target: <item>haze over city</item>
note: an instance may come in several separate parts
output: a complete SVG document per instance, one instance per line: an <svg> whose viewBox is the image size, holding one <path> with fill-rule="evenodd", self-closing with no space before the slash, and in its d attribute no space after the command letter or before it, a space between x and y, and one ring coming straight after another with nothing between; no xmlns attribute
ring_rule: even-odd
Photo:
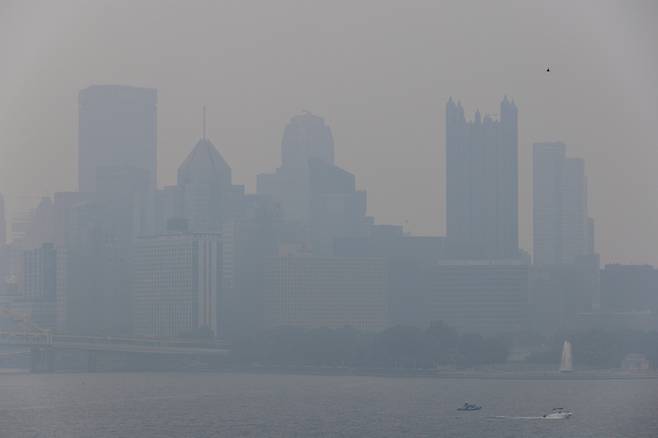
<svg viewBox="0 0 658 438"><path fill-rule="evenodd" d="M0 434L5 437L133 438L247 436L287 437L570 436L658 437L658 172L658 4L654 1L324 1L285 0L262 2L192 0L0 1L0 235Z"/></svg>
<svg viewBox="0 0 658 438"><path fill-rule="evenodd" d="M39 196L77 188L77 92L90 85L107 83L152 87L158 89L158 184L173 184L177 167L201 133L201 106L208 106L208 134L233 169L235 182L255 190L255 175L277 166L282 129L290 117L305 109L322 116L332 126L338 164L356 174L358 187L368 191L368 213L380 223L401 223L409 233L438 235L445 233L444 105L450 95L462 101L466 112L497 113L501 95L513 97L519 109L519 236L522 247L531 252L531 151L533 142L564 141L572 155L586 159L590 214L596 218L597 248L604 262L657 263L658 234L653 227L658 215L653 189L658 185L652 163L657 162L658 114L658 55L652 44L658 37L655 24L657 9L653 2L509 2L482 4L455 2L374 2L313 4L293 1L260 4L195 2L183 8L168 2L80 2L2 2L0 18L0 51L5 66L0 74L0 187L10 210L38 202Z"/></svg>

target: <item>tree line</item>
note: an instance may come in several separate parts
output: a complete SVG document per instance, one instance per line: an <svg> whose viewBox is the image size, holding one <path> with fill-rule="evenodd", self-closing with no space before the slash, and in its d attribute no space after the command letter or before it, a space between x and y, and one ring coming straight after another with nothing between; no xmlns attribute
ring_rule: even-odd
<svg viewBox="0 0 658 438"><path fill-rule="evenodd" d="M293 327L280 327L238 340L232 344L232 355L237 364L286 367L287 366L344 367L395 369L431 369L443 366L462 368L505 362L509 350L502 340L482 337L476 334L462 334L440 322L435 322L425 329L409 326L396 326L377 333L365 332L348 327L335 329L324 328L308 329Z"/></svg>

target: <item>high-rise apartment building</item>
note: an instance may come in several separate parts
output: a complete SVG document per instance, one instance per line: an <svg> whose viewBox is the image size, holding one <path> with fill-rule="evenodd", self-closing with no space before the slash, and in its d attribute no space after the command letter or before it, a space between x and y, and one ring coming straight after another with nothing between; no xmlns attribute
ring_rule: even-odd
<svg viewBox="0 0 658 438"><path fill-rule="evenodd" d="M462 106L451 99L447 102L446 117L447 233L448 244L454 256L458 258L481 259L510 258L518 257L518 134L516 105L505 97L500 106L500 117L496 119L488 115L482 117L478 110L473 121L466 121Z"/></svg>
<svg viewBox="0 0 658 438"><path fill-rule="evenodd" d="M157 185L157 130L156 117L157 93L155 89L113 85L94 85L79 92L79 141L78 164L79 192L95 192L97 179L96 173L99 167L114 166L131 166L147 171L150 185L154 189Z"/></svg>

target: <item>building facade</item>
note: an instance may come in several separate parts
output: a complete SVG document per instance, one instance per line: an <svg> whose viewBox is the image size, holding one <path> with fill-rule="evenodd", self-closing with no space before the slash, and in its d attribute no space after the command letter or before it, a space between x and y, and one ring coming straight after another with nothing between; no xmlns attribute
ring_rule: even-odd
<svg viewBox="0 0 658 438"><path fill-rule="evenodd" d="M265 282L265 313L268 327L287 326L296 326L310 328L340 328L348 326L363 330L376 331L384 329L388 324L388 311L386 263L384 258L354 257L319 257L306 254L290 254L271 258L267 262Z"/></svg>
<svg viewBox="0 0 658 438"><path fill-rule="evenodd" d="M498 260L494 261L442 261L425 269L426 293L422 306L426 324L436 321L440 321L462 332L486 335L517 332L524 326L527 313L528 295L528 265L516 260Z"/></svg>
<svg viewBox="0 0 658 438"><path fill-rule="evenodd" d="M257 190L259 194L271 196L273 200L281 205L284 221L294 225L300 232L300 238L304 240L316 255L331 256L334 238L351 236L364 235L369 223L366 213L367 196L365 191L356 190L355 175L334 164L334 144L331 131L322 118L306 112L292 118L284 131L281 148L282 164L274 173L257 175Z"/></svg>
<svg viewBox="0 0 658 438"><path fill-rule="evenodd" d="M168 337L176 337L202 329L210 330L218 337L220 324L219 317L222 286L222 242L219 234L199 233L173 233L171 234L142 238L137 241L135 256L134 319L135 334L139 336Z"/></svg>
<svg viewBox="0 0 658 438"><path fill-rule="evenodd" d="M558 142L553 143L534 143L533 148L533 264L541 265L574 264L579 257L594 254L594 221L588 217L587 198L587 184L584 159L567 158L565 144Z"/></svg>
<svg viewBox="0 0 658 438"><path fill-rule="evenodd" d="M518 142L517 109L514 103L505 97L500 106L500 116L498 120L486 114L483 119L478 110L473 121L466 121L462 105L449 99L446 110L446 138L447 240L454 257L462 259L505 259L518 257Z"/></svg>

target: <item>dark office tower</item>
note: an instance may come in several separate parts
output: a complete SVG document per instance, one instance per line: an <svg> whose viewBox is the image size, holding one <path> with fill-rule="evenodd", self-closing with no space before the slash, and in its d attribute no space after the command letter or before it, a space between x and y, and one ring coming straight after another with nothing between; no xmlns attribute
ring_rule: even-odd
<svg viewBox="0 0 658 438"><path fill-rule="evenodd" d="M231 169L212 143L205 138L201 138L178 169L177 183L182 199L182 214L186 220L188 229L192 232L219 232L222 224L231 216L234 191L231 181Z"/></svg>
<svg viewBox="0 0 658 438"><path fill-rule="evenodd" d="M157 91L153 89L113 85L99 85L86 88L79 93L79 149L78 164L79 192L92 192L96 191L97 171L98 167L119 166L130 166L148 171L150 186L154 189L157 185L157 137L156 114Z"/></svg>
<svg viewBox="0 0 658 438"><path fill-rule="evenodd" d="M1 193L0 195L0 246L6 244L6 221L5 214L4 199Z"/></svg>
<svg viewBox="0 0 658 438"><path fill-rule="evenodd" d="M534 265L572 264L581 256L594 254L593 220L588 218L587 205L587 187L584 160L566 157L566 146L562 143L537 143L533 145L533 231Z"/></svg>
<svg viewBox="0 0 658 438"><path fill-rule="evenodd" d="M514 103L505 97L500 106L500 119L486 115L482 118L478 110L473 121L466 121L461 104L449 99L446 110L446 162L447 184L447 236L449 249L454 257L480 259L517 258L519 254L518 247L518 147L517 109Z"/></svg>

